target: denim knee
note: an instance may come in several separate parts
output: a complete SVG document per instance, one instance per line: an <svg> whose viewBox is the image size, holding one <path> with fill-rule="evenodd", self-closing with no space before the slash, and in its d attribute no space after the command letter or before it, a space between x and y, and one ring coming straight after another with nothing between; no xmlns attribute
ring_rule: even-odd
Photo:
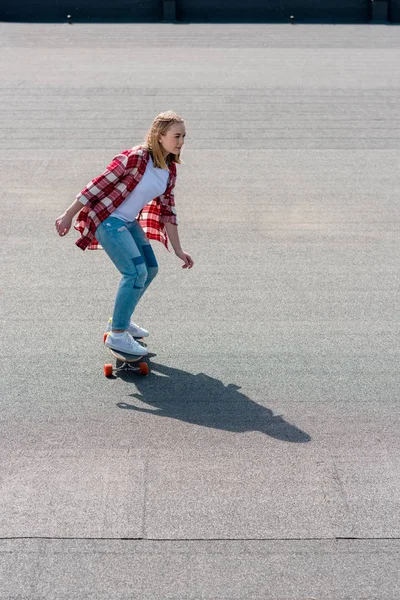
<svg viewBox="0 0 400 600"><path fill-rule="evenodd" d="M135 279L135 283L133 287L142 289L145 285L148 277L148 271L146 265L144 263L136 265L137 275Z"/></svg>
<svg viewBox="0 0 400 600"><path fill-rule="evenodd" d="M156 267L147 267L147 276L146 285L147 285L152 281L154 280L158 273L158 266Z"/></svg>

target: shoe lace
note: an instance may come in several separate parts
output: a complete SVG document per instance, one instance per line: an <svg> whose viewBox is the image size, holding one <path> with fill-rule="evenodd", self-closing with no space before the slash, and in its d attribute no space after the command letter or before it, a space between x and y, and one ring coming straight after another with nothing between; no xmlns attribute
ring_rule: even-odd
<svg viewBox="0 0 400 600"><path fill-rule="evenodd" d="M124 337L124 339L129 346L133 349L136 349L137 345L137 344L130 334L128 333L130 332L125 332Z"/></svg>

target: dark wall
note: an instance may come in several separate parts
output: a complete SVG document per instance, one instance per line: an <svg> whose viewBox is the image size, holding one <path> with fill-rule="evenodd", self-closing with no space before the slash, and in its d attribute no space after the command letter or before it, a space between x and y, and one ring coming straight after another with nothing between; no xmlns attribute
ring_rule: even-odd
<svg viewBox="0 0 400 600"><path fill-rule="evenodd" d="M110 22L161 22L165 16L168 20L174 20L175 14L178 21L189 22L287 22L292 14L297 21L336 22L368 22L373 13L371 0L165 0L91 0L0 0L0 21L26 21L39 22L66 21L67 15L71 15L73 21ZM383 1L388 9L389 21L400 23L400 0L374 0L376 4ZM380 13L387 15L383 5L379 5Z"/></svg>
<svg viewBox="0 0 400 600"><path fill-rule="evenodd" d="M298 20L308 20L332 22L365 22L369 19L370 0L227 0L177 0L177 19L185 21L208 21L267 22L287 22L292 14Z"/></svg>
<svg viewBox="0 0 400 600"><path fill-rule="evenodd" d="M162 20L162 0L0 0L0 20L7 21L26 21L43 22L66 21L67 15L71 15L74 21L93 21L155 22Z"/></svg>
<svg viewBox="0 0 400 600"><path fill-rule="evenodd" d="M389 20L396 23L400 23L400 0L389 0Z"/></svg>

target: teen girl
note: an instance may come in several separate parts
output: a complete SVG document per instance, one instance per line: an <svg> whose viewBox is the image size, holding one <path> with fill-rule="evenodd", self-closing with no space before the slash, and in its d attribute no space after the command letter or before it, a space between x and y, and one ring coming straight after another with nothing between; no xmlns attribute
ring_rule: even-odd
<svg viewBox="0 0 400 600"><path fill-rule="evenodd" d="M194 263L190 255L182 250L178 233L174 196L174 188L176 180L176 164L181 164L180 155L186 133L183 119L169 110L157 116L153 123L144 143L117 155L102 174L91 181L77 197L75 201L55 223L58 234L63 237L70 230L74 216L79 213L74 227L81 235L75 244L83 250L103 248L122 275L115 302L112 320L108 325L109 334L106 341L106 346L132 354L142 355L149 352L134 339L146 336L150 333L131 321L131 317L139 301L158 272L158 264L148 238L161 241L168 250L168 238L177 256L183 261L182 267L191 269Z"/></svg>

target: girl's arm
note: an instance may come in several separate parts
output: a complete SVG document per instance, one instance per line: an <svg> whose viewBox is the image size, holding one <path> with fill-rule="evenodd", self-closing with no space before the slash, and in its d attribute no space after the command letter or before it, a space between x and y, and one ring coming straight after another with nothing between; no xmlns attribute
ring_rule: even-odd
<svg viewBox="0 0 400 600"><path fill-rule="evenodd" d="M71 227L73 217L89 202L102 199L109 193L110 193L125 174L128 168L128 163L130 162L129 169L135 166L140 156L133 154L129 160L129 151L124 151L116 156L103 173L91 181L78 195L74 203L55 222L56 229L60 236L66 235Z"/></svg>
<svg viewBox="0 0 400 600"><path fill-rule="evenodd" d="M190 255L183 251L181 245L179 237L178 228L176 225L165 221L165 227L169 238L173 247L175 253L184 263L181 268L192 268L194 262L190 256Z"/></svg>
<svg viewBox="0 0 400 600"><path fill-rule="evenodd" d="M73 204L65 211L65 213L56 219L55 226L59 236L63 236L67 234L71 227L73 218L84 206L79 200L75 200Z"/></svg>

